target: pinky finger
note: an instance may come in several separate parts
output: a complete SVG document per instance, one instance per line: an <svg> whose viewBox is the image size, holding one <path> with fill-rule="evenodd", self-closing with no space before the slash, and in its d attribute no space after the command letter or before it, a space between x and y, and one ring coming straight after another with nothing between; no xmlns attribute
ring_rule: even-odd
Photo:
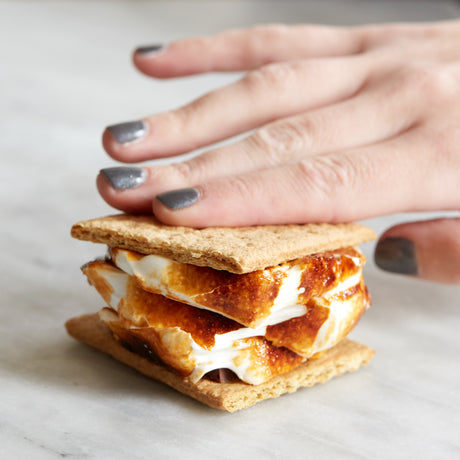
<svg viewBox="0 0 460 460"><path fill-rule="evenodd" d="M376 248L375 255L376 264L381 268L391 272L415 276L425 279L448 284L460 284L460 218L446 218L419 222L405 223L391 228L383 234Z"/></svg>
<svg viewBox="0 0 460 460"><path fill-rule="evenodd" d="M173 42L165 48L157 45L138 48L133 57L135 66L143 73L158 78L167 78L191 75L214 71L241 71L255 69L270 63L310 58L345 56L359 53L362 47L363 31L359 28L336 27L315 25L305 25L287 26L279 24L270 24L239 30L229 30L210 36L194 37Z"/></svg>

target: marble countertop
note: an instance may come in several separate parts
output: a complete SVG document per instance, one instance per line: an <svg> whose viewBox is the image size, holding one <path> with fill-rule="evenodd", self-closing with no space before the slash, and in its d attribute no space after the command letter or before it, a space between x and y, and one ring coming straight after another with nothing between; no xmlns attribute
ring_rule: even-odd
<svg viewBox="0 0 460 460"><path fill-rule="evenodd" d="M153 458L350 459L460 459L460 371L458 360L460 353L460 288L441 286L382 273L369 261L367 279L374 303L351 336L378 350L371 364L358 372L233 414L217 412L142 376L67 336L62 324L70 317L95 311L102 306L97 294L87 286L78 266L103 252L104 248L70 239L69 228L75 221L113 212L98 196L93 181L98 170L116 163L106 157L100 144L101 130L108 124L175 107L206 91L237 78L233 75L212 75L160 82L141 77L130 65L130 51L137 45L265 22L319 22L345 24L398 20L434 20L459 16L460 5L453 1L294 1L42 2L0 2L0 130L1 250L0 369L0 459L149 459ZM413 216L397 215L367 221L378 231ZM373 248L371 243L363 248L371 256Z"/></svg>

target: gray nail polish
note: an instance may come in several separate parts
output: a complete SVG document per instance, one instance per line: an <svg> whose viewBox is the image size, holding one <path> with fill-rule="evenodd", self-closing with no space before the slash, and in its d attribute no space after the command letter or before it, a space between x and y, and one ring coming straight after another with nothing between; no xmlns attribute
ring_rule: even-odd
<svg viewBox="0 0 460 460"><path fill-rule="evenodd" d="M138 140L142 138L146 135L147 131L147 127L144 121L132 121L126 122L106 127L118 144L126 144Z"/></svg>
<svg viewBox="0 0 460 460"><path fill-rule="evenodd" d="M109 182L112 187L117 190L121 190L132 189L137 187L144 183L146 179L146 172L142 168L134 167L113 167L102 169L100 172Z"/></svg>
<svg viewBox="0 0 460 460"><path fill-rule="evenodd" d="M153 45L147 45L136 48L136 53L143 55L145 55L156 54L160 52L165 48L164 45L160 44L155 44Z"/></svg>
<svg viewBox="0 0 460 460"><path fill-rule="evenodd" d="M192 205L198 201L200 197L200 193L197 189L193 188L184 188L163 193L156 196L156 197L162 204L170 209L175 210L183 209Z"/></svg>
<svg viewBox="0 0 460 460"><path fill-rule="evenodd" d="M377 266L384 270L396 273L410 275L417 275L418 271L415 247L412 241L399 237L388 237L379 241L376 247L374 257Z"/></svg>

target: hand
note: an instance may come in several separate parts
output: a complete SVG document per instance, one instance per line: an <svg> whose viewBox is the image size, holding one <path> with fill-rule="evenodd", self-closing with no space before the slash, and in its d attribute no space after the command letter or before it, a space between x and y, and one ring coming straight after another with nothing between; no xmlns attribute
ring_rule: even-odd
<svg viewBox="0 0 460 460"><path fill-rule="evenodd" d="M137 49L133 61L141 72L157 78L168 78L214 71L248 71L241 80L212 92L178 109L145 117L141 120L108 127L103 136L104 148L114 159L129 163L180 154L250 130L255 130L243 140L214 149L187 161L170 165L139 168L111 168L102 171L97 180L100 193L110 205L127 212L152 212L165 223L198 227L315 222L336 222L357 220L395 212L451 210L460 208L460 22L412 25L392 25L339 28L316 26L263 26L174 42L163 48L151 47ZM377 263L384 268L445 282L460 282L460 218L393 227L383 236L377 249Z"/></svg>

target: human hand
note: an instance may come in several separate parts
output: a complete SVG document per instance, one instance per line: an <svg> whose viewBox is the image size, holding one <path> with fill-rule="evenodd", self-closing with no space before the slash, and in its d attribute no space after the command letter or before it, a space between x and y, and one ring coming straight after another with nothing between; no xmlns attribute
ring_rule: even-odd
<svg viewBox="0 0 460 460"><path fill-rule="evenodd" d="M457 146L460 134L460 22L412 25L392 25L339 28L316 26L263 26L174 42L164 48L138 49L134 55L134 63L143 73L158 78L168 78L214 71L249 71L241 80L212 92L180 108L107 128L103 136L104 147L113 158L128 163L176 155L252 130L245 139L213 149L187 161L169 165L135 168L111 168L102 171L97 180L100 193L110 205L127 212L152 212L165 223L198 227L315 222L336 222L356 220L397 212L459 209L460 154ZM377 248L377 263L384 268L445 282L460 282L460 218L396 226L384 234Z"/></svg>

